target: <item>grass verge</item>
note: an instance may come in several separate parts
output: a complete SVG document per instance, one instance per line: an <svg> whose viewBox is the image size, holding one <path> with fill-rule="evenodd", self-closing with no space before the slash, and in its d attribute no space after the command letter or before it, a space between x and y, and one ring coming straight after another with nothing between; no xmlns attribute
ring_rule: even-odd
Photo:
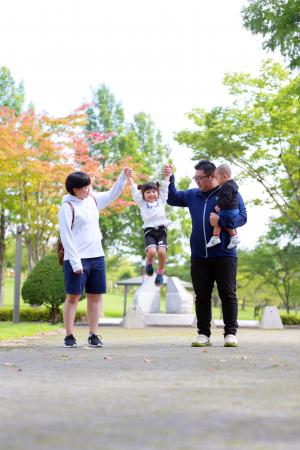
<svg viewBox="0 0 300 450"><path fill-rule="evenodd" d="M10 322L0 322L0 341L9 340L16 340L25 337L33 336L38 334L57 330L62 329L63 325L61 324L53 325L45 323L29 323L25 322L17 324Z"/></svg>

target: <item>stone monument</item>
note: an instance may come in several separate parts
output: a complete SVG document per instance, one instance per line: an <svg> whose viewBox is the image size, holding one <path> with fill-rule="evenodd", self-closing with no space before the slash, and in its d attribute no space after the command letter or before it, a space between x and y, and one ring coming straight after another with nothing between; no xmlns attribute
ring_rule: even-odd
<svg viewBox="0 0 300 450"><path fill-rule="evenodd" d="M166 314L191 314L193 309L193 295L187 291L179 278L175 277L168 277L167 285L166 304Z"/></svg>
<svg viewBox="0 0 300 450"><path fill-rule="evenodd" d="M121 323L121 325L125 328L133 328L138 329L143 328L145 327L144 316L143 312L140 306L136 305L130 305L127 310L126 314Z"/></svg>
<svg viewBox="0 0 300 450"><path fill-rule="evenodd" d="M281 318L279 314L279 312L276 306L266 306L264 309L263 314L259 327L265 329L283 329L283 326Z"/></svg>
<svg viewBox="0 0 300 450"><path fill-rule="evenodd" d="M160 288L154 285L155 276L154 275L150 277L144 277L143 283L141 285L137 290L134 295L133 304L140 306L143 313L160 313Z"/></svg>

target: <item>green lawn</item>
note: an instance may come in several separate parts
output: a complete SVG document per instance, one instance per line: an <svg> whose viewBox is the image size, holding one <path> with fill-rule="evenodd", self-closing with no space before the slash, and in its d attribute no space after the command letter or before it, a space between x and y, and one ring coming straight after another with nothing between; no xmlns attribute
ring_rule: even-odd
<svg viewBox="0 0 300 450"><path fill-rule="evenodd" d="M11 322L0 322L0 341L5 340L15 339L19 339L26 336L32 336L37 334L55 330L62 329L63 325L62 324L52 325L44 323L24 323L14 324Z"/></svg>

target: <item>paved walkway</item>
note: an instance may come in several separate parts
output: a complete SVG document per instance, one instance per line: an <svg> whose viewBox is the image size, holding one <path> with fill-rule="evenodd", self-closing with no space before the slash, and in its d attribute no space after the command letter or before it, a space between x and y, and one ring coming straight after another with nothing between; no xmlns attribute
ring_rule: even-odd
<svg viewBox="0 0 300 450"><path fill-rule="evenodd" d="M70 450L74 449L133 450L168 449L172 450L219 449L257 450L300 449L300 330L267 331L259 330L240 330L241 347L237 348L224 348L221 330L213 330L214 347L208 348L190 348L189 343L194 331L188 328L148 328L144 330L127 330L117 327L103 328L105 347L101 349L85 348L86 328L79 326L76 335L81 346L76 349L63 349L62 344L63 334L29 340L19 345L1 346L0 351L1 408L0 435L1 448L9 450Z"/></svg>

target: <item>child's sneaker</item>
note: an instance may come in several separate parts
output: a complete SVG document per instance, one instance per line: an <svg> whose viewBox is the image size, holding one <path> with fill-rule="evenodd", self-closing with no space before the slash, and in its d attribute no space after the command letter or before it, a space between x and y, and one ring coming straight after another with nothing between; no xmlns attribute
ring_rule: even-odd
<svg viewBox="0 0 300 450"><path fill-rule="evenodd" d="M239 342L236 336L232 334L229 334L224 337L224 347L237 347L239 344Z"/></svg>
<svg viewBox="0 0 300 450"><path fill-rule="evenodd" d="M77 343L75 338L72 333L69 335L65 336L64 341L64 347L70 348L77 347Z"/></svg>
<svg viewBox="0 0 300 450"><path fill-rule="evenodd" d="M158 273L157 274L155 280L155 285L158 286L162 285L163 283L163 275Z"/></svg>
<svg viewBox="0 0 300 450"><path fill-rule="evenodd" d="M101 339L101 335L100 337L93 333L91 333L88 338L88 345L91 347L102 347L103 345L103 343Z"/></svg>
<svg viewBox="0 0 300 450"><path fill-rule="evenodd" d="M212 236L210 240L207 244L206 247L208 248L212 247L221 243L221 240L219 236Z"/></svg>
<svg viewBox="0 0 300 450"><path fill-rule="evenodd" d="M230 238L229 246L228 244L227 249L231 249L236 247L240 242L238 235L235 235Z"/></svg>
<svg viewBox="0 0 300 450"><path fill-rule="evenodd" d="M153 265L148 263L146 265L146 272L148 276L152 276L154 271L153 270Z"/></svg>
<svg viewBox="0 0 300 450"><path fill-rule="evenodd" d="M192 347L202 347L211 346L210 338L203 334L198 334L196 338L191 344Z"/></svg>

